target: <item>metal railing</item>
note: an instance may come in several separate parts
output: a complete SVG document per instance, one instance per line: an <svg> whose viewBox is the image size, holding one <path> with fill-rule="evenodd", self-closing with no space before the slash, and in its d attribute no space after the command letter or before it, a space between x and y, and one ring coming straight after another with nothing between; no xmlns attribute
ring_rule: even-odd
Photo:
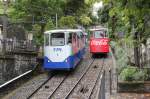
<svg viewBox="0 0 150 99"><path fill-rule="evenodd" d="M103 70L101 76L100 74L99 84L98 93L97 91L96 99L105 99L105 70Z"/></svg>
<svg viewBox="0 0 150 99"><path fill-rule="evenodd" d="M25 40L17 40L13 39L15 40L9 39L0 39L0 54L2 54L12 52L16 52L25 51L23 52L28 51L33 51L33 52L37 50L35 44L34 45L33 41Z"/></svg>

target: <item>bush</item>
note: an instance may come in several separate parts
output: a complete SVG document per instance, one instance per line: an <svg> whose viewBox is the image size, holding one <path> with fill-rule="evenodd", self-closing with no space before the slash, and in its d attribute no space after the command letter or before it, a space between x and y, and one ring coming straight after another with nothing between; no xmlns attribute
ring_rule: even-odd
<svg viewBox="0 0 150 99"><path fill-rule="evenodd" d="M119 77L120 80L127 81L133 81L134 80L134 76L136 72L137 68L132 68L128 67L124 69L123 69L120 74Z"/></svg>
<svg viewBox="0 0 150 99"><path fill-rule="evenodd" d="M115 48L115 53L117 65L117 71L119 75L120 73L123 69L127 67L127 65L128 61L129 61L125 50L119 46L116 42L112 41L111 40L110 44L112 48Z"/></svg>
<svg viewBox="0 0 150 99"><path fill-rule="evenodd" d="M145 70L138 70L133 76L133 77L135 81L140 81L138 80L142 81L141 80L143 81L148 79L147 71Z"/></svg>
<svg viewBox="0 0 150 99"><path fill-rule="evenodd" d="M134 67L131 68L131 66L128 67L123 69L120 74L119 77L120 80L125 81L143 81L148 79L148 75L147 70L143 70L139 69L136 67L132 68Z"/></svg>
<svg viewBox="0 0 150 99"><path fill-rule="evenodd" d="M150 79L150 75L149 77L150 71L149 72L147 68L147 70L145 69L139 69L138 67L128 66L128 64L130 61L127 54L128 50L127 52L128 49L126 49L120 46L122 45L116 42L112 41L110 43L111 47L115 49L115 55L117 68L117 72L119 76L119 80L124 81L142 81Z"/></svg>

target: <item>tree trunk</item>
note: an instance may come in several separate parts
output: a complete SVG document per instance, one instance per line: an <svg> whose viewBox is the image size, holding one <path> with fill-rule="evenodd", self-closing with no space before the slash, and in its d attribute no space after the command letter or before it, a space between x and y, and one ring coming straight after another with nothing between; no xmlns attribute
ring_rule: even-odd
<svg viewBox="0 0 150 99"><path fill-rule="evenodd" d="M116 38L115 34L116 22L116 17L114 15L112 18L112 37L115 38Z"/></svg>
<svg viewBox="0 0 150 99"><path fill-rule="evenodd" d="M134 36L134 40L137 42L134 42L134 55L135 65L138 67L140 67L140 53L138 43L137 43L139 39L138 38L138 32L136 32Z"/></svg>
<svg viewBox="0 0 150 99"><path fill-rule="evenodd" d="M134 53L135 65L139 67L140 67L140 63L139 52L139 48L138 47L134 47Z"/></svg>
<svg viewBox="0 0 150 99"><path fill-rule="evenodd" d="M144 58L144 65L148 64L148 60L147 55L148 51L147 48L147 44L144 44L145 48L145 52L143 53L144 55L143 54Z"/></svg>
<svg viewBox="0 0 150 99"><path fill-rule="evenodd" d="M41 33L43 36L43 32L44 34L46 24L41 24Z"/></svg>

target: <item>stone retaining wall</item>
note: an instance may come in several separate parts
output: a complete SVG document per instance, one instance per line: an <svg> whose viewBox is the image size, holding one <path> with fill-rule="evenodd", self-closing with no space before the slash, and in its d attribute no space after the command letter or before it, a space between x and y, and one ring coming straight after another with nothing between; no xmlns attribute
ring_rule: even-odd
<svg viewBox="0 0 150 99"><path fill-rule="evenodd" d="M28 71L34 69L34 68L36 64L36 60L37 54L35 53L29 52L25 53L17 52L19 53L14 53L10 55L4 55L2 56L1 54L0 59L0 85L3 84L8 81Z"/></svg>

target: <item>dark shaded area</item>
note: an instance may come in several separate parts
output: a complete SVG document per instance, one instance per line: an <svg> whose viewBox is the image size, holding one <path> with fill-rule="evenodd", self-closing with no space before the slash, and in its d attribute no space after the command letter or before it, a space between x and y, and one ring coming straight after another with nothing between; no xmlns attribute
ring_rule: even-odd
<svg viewBox="0 0 150 99"><path fill-rule="evenodd" d="M64 14L67 15L75 15L75 14L79 9L79 8L84 6L84 0L68 0L68 2L64 8Z"/></svg>
<svg viewBox="0 0 150 99"><path fill-rule="evenodd" d="M18 40L26 40L26 37L24 28L20 25L14 24L12 24L8 26L7 33L7 38L16 38Z"/></svg>
<svg viewBox="0 0 150 99"><path fill-rule="evenodd" d="M108 58L108 53L94 53L96 54L92 54L92 58Z"/></svg>

